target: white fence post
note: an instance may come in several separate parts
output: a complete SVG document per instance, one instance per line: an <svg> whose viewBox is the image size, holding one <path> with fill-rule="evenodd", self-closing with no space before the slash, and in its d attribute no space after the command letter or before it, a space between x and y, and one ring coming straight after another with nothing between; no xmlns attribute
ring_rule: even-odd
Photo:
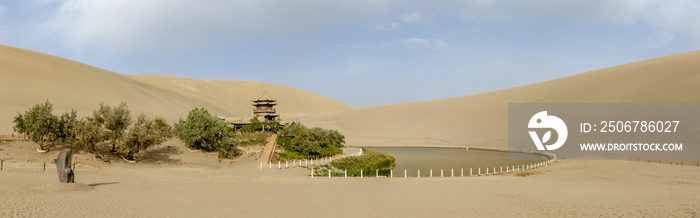
<svg viewBox="0 0 700 218"><path fill-rule="evenodd" d="M484 175L488 175L489 173L489 171L487 170L489 170L487 166L486 169L486 174Z"/></svg>
<svg viewBox="0 0 700 218"><path fill-rule="evenodd" d="M361 168L361 178L363 178L363 170Z"/></svg>
<svg viewBox="0 0 700 218"><path fill-rule="evenodd" d="M344 170L345 178L347 178L347 169Z"/></svg>
<svg viewBox="0 0 700 218"><path fill-rule="evenodd" d="M393 178L393 169L391 169L390 172L390 178Z"/></svg>
<svg viewBox="0 0 700 218"><path fill-rule="evenodd" d="M262 162L260 162L260 169L262 170L263 169Z"/></svg>
<svg viewBox="0 0 700 218"><path fill-rule="evenodd" d="M271 160L269 163L269 167L271 170Z"/></svg>
<svg viewBox="0 0 700 218"><path fill-rule="evenodd" d="M407 178L407 170L406 168L404 172L405 178Z"/></svg>
<svg viewBox="0 0 700 218"><path fill-rule="evenodd" d="M479 167L479 170L478 175L481 176L481 172L480 174L481 171Z"/></svg>
<svg viewBox="0 0 700 218"><path fill-rule="evenodd" d="M454 168L452 168L451 171L451 177L454 177Z"/></svg>
<svg viewBox="0 0 700 218"><path fill-rule="evenodd" d="M376 178L380 177L378 175L378 169L376 169Z"/></svg>
<svg viewBox="0 0 700 218"><path fill-rule="evenodd" d="M495 167L493 167L493 175L497 174L496 173Z"/></svg>
<svg viewBox="0 0 700 218"><path fill-rule="evenodd" d="M500 173L502 173L502 167L501 165L499 172Z"/></svg>
<svg viewBox="0 0 700 218"><path fill-rule="evenodd" d="M440 177L444 177L443 174L443 169L441 169Z"/></svg>
<svg viewBox="0 0 700 218"><path fill-rule="evenodd" d="M472 168L470 168L470 171L469 176L470 176L474 175L472 173Z"/></svg>
<svg viewBox="0 0 700 218"><path fill-rule="evenodd" d="M432 177L432 169L430 169L430 177Z"/></svg>
<svg viewBox="0 0 700 218"><path fill-rule="evenodd" d="M461 168L461 175L463 178L464 174L464 168Z"/></svg>
<svg viewBox="0 0 700 218"><path fill-rule="evenodd" d="M281 169L281 161L278 161L278 168Z"/></svg>
<svg viewBox="0 0 700 218"><path fill-rule="evenodd" d="M420 178L420 169L418 169L418 176L416 177Z"/></svg>

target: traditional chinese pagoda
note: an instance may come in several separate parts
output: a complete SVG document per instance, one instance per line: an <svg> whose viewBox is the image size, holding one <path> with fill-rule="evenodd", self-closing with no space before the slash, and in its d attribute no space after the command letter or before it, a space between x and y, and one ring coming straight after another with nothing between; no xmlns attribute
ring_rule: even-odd
<svg viewBox="0 0 700 218"><path fill-rule="evenodd" d="M281 121L279 115L274 107L277 105L276 99L269 98L263 90L262 96L255 100L252 100L252 104L254 107L253 111L254 117L243 117L231 119L225 119L236 131L246 125L251 123L250 120L255 117L261 122L268 121L279 121L280 125L285 126L286 122Z"/></svg>
<svg viewBox="0 0 700 218"><path fill-rule="evenodd" d="M264 118L267 121L275 121L279 119L279 114L277 114L275 108L274 110L274 106L277 104L275 99L272 99L268 97L267 97L264 92L263 95L259 98L256 100L252 100L253 104L251 105L255 106L255 108L253 112L256 116Z"/></svg>

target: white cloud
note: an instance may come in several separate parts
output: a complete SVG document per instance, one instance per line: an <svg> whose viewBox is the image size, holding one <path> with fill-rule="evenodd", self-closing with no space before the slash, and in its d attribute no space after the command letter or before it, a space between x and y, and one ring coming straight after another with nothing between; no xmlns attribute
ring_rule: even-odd
<svg viewBox="0 0 700 218"><path fill-rule="evenodd" d="M664 34L671 34L672 40L674 35L683 37L691 42L696 46L700 46L700 12L700 1L694 1L683 0L679 1L666 1L653 5L654 7L649 7L641 16L643 20L663 31L668 32ZM658 37L664 37L656 35Z"/></svg>
<svg viewBox="0 0 700 218"><path fill-rule="evenodd" d="M42 28L32 28L30 32L15 34L27 38L31 36L33 41L60 44L77 52L88 50L96 50L109 54L117 53L130 54L141 52L160 52L165 54L190 51L194 49L219 47L264 37L282 39L315 35L320 31L339 25L355 26L366 26L371 23L375 29L386 31L402 28L409 24L457 20L463 22L525 22L532 21L581 23L587 25L622 25L647 24L658 30L666 30L677 39L684 38L700 44L700 1L686 0L671 1L653 0L623 0L615 1L601 0L579 1L543 0L535 1L484 1L480 0L449 2L439 2L412 0L388 0L384 1L366 0L308 1L243 0L219 1L152 0L148 1L134 0L70 0L59 2L45 0L36 4L51 7L58 5L53 11L54 16L35 25Z"/></svg>
<svg viewBox="0 0 700 218"><path fill-rule="evenodd" d="M315 30L332 25L340 19L355 15L357 11L373 12L375 5L358 3L346 5L341 2L322 1L318 2L273 1L269 0L253 1L240 0L234 1L207 1L161 0L146 1L134 0L105 0L101 1L79 0L70 0L61 3L56 10L56 16L42 23L43 30L40 34L47 39L55 39L56 43L63 43L65 47L82 50L90 48L104 50L108 53L126 53L160 51L166 53L205 47L219 46L253 39L263 36L272 36L280 38L313 35Z"/></svg>
<svg viewBox="0 0 700 218"><path fill-rule="evenodd" d="M421 23L426 21L426 17L425 19L419 12L414 12L410 13L406 13L402 14L400 18L403 23Z"/></svg>

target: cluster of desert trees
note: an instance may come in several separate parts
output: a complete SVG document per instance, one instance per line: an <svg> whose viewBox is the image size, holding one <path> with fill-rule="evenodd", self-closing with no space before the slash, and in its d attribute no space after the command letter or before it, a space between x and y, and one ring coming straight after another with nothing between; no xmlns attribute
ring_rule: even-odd
<svg viewBox="0 0 700 218"><path fill-rule="evenodd" d="M53 113L53 106L48 100L44 103L35 105L23 113L18 113L13 122L14 131L21 134L27 134L29 138L39 146L38 151L46 151L58 143L69 143L83 149L88 150L98 155L96 146L101 143L109 141L111 145L111 151L123 155L126 160L135 160L134 154L165 141L173 135L172 127L162 118L151 119L142 113L134 121L131 117L131 112L124 101L114 108L101 102L99 109L93 111L93 115L79 118L75 109L58 116Z"/></svg>
<svg viewBox="0 0 700 218"><path fill-rule="evenodd" d="M345 136L335 130L329 130L318 127L310 128L305 127L302 123L294 122L281 130L281 135L290 137L294 137L291 141L291 148L304 154L308 154L317 153L322 147L326 147L330 145L340 147L345 141Z"/></svg>

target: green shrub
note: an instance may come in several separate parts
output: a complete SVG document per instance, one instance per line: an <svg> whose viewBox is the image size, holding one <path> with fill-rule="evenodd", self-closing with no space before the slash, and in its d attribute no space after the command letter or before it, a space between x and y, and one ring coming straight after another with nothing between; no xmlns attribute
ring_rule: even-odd
<svg viewBox="0 0 700 218"><path fill-rule="evenodd" d="M206 109L202 108L196 108L189 112L186 120L180 120L175 126L179 138L184 142L186 146L193 149L197 149L210 152L211 151L219 151L221 158L232 157L231 153L236 153L237 151L236 147L237 143L236 140L231 139L231 135L227 133L226 125L223 121L214 116L210 115Z"/></svg>
<svg viewBox="0 0 700 218"><path fill-rule="evenodd" d="M134 160L134 155L140 151L161 143L167 140L171 134L171 127L165 123L162 119L158 122L148 118L145 114L140 114L137 118L136 122L127 129L123 135L123 137L120 141L119 149L126 153L125 158L128 160Z"/></svg>
<svg viewBox="0 0 700 218"><path fill-rule="evenodd" d="M111 140L112 144L112 151L116 151L116 147L123 135L125 130L129 127L132 121L131 118L131 113L128 107L125 102L121 102L119 106L113 108L101 102L99 110L93 111L93 116L96 121L100 123L108 130L105 134L106 139Z"/></svg>
<svg viewBox="0 0 700 218"><path fill-rule="evenodd" d="M231 159L235 157L238 152L237 146L236 148L237 143L233 138L229 137L225 137L220 145L218 149L219 155L218 153L219 158Z"/></svg>
<svg viewBox="0 0 700 218"><path fill-rule="evenodd" d="M342 153L342 149L334 146L330 142L326 141L324 145L317 151L318 155L323 156L330 156Z"/></svg>
<svg viewBox="0 0 700 218"><path fill-rule="evenodd" d="M347 170L348 176L360 176L360 171L365 176L376 176L376 170L379 170L379 176L389 176L391 171L395 166L395 158L387 153L363 148L363 155L339 159L332 162L330 165L338 170Z"/></svg>
<svg viewBox="0 0 700 218"><path fill-rule="evenodd" d="M287 136L280 136L277 140L277 144L282 147L285 148L285 152L279 154L281 158L290 159L304 159L320 157L327 156L331 156L342 153L342 149L334 146L329 142L327 141L320 146L316 151L306 154L296 150L293 146L293 137Z"/></svg>
<svg viewBox="0 0 700 218"><path fill-rule="evenodd" d="M281 128L281 124L277 121L269 121L267 120L262 122L259 120L257 115L255 115L252 119L251 117L250 123L241 127L240 131L245 132L256 132L261 131L272 132L276 132L280 130Z"/></svg>
<svg viewBox="0 0 700 218"><path fill-rule="evenodd" d="M13 124L13 130L21 134L26 134L29 136L30 140L38 144L40 150L45 150L48 148L53 146L57 141L70 139L74 139L74 132L77 125L77 113L74 109L69 113L67 112L60 117L53 114L53 106L47 99L46 102L42 104L36 104L28 110L23 113L19 113L14 117ZM49 145L46 143L52 143Z"/></svg>
<svg viewBox="0 0 700 218"><path fill-rule="evenodd" d="M316 127L310 129L305 127L303 124L294 122L282 130L280 134L284 137L291 137L290 141L285 141L284 144L290 145L286 149L295 151L305 155L318 155L337 154L341 150L336 147L341 147L345 141L344 136L335 130L327 130L322 128Z"/></svg>
<svg viewBox="0 0 700 218"><path fill-rule="evenodd" d="M97 155L96 144L102 142L105 136L105 132L102 127L100 123L96 121L91 117L87 117L80 120L76 128L76 134L77 140L75 144L82 148L90 151Z"/></svg>

